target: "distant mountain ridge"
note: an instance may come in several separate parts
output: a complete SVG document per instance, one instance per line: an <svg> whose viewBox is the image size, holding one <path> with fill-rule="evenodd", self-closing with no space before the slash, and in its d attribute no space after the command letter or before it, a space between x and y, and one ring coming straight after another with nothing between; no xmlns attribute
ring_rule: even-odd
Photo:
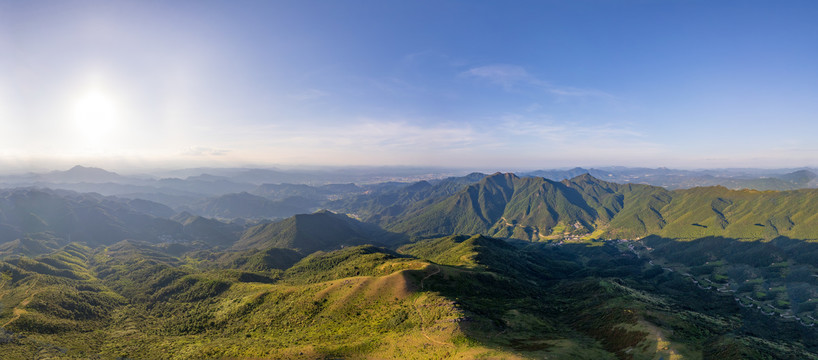
<svg viewBox="0 0 818 360"><path fill-rule="evenodd" d="M235 244L233 248L238 250L253 249L280 248L294 249L306 254L321 250L330 250L342 247L369 244L393 244L398 243L404 238L397 234L391 234L374 225L360 222L345 215L324 211L311 214L300 214L278 222L259 225L249 228Z"/></svg>
<svg viewBox="0 0 818 360"><path fill-rule="evenodd" d="M129 203L123 200L85 194L70 194L62 195L53 191L34 189L17 189L0 192L0 241L10 241L28 234L49 233L66 241L77 241L92 244L107 244L128 238L155 241L161 236L176 237L181 235L181 226L174 221L142 212L145 210L162 212L163 207L158 204L150 204L145 202Z"/></svg>
<svg viewBox="0 0 818 360"><path fill-rule="evenodd" d="M206 244L231 247L238 230L214 230L217 237L206 236L207 225L194 231L169 218L179 210L187 210L192 214L207 218L238 219L275 219L310 213L321 208L351 215L364 223L371 223L392 232L418 236L445 236L453 234L481 234L500 238L545 241L644 237L650 235L689 239L710 236L723 236L742 239L770 239L781 235L801 239L818 239L818 204L818 189L807 189L772 192L749 190L731 190L720 186L675 190L647 185L603 181L587 173L560 181L508 173L483 174L475 173L465 176L403 184L387 184L363 187L353 184L336 184L317 187L289 184L264 186L268 194L280 197L292 191L311 197L290 197L276 200L244 192L213 197L190 206L173 209L158 203L140 199L116 201L97 195L59 195L54 191L29 189L9 191L0 209L0 237L8 241L22 239L28 234L50 232L58 238L96 243L122 240L128 238L155 241L159 238L185 240L198 236ZM816 181L818 177L806 169L784 175L780 180L802 183ZM347 194L339 199L322 203L328 194ZM201 176L195 181L224 181L219 177ZM82 173L90 170L77 167L75 171ZM567 171L571 173L583 170L578 168ZM77 225L92 222L93 226Z"/></svg>
<svg viewBox="0 0 818 360"><path fill-rule="evenodd" d="M318 201L298 196L287 197L281 200L270 200L264 197L250 194L246 192L223 195L208 199L196 204L191 205L184 210L205 216L231 219L234 218L244 218L248 219L261 218L282 218L302 213L311 213L311 209L319 205Z"/></svg>
<svg viewBox="0 0 818 360"><path fill-rule="evenodd" d="M108 245L124 240L134 240L152 243L195 243L201 246L226 248L232 246L244 229L244 225L230 224L189 214L174 214L173 210L161 204L139 199L123 199L90 193L82 194L61 190L22 188L23 189L0 190L0 255L19 254L38 254L50 251L71 242L85 243L90 246Z"/></svg>
<svg viewBox="0 0 818 360"><path fill-rule="evenodd" d="M29 187L0 190L0 355L3 359L60 358L182 358L366 359L373 358L464 359L483 358L676 359L818 359L818 242L802 241L818 239L818 189L779 191L733 190L720 186L674 190L643 184L610 182L572 168L570 178L559 180L497 172L406 183L310 185L269 184L254 191L207 196L194 204L201 213L183 212L152 201ZM322 210L275 220L266 219L275 205L293 198L323 203L337 212ZM221 175L203 175L167 181L180 187L226 181ZM815 181L809 171L798 171L776 180L794 182ZM625 241L589 241L599 239L640 239ZM229 222L210 217L240 217Z"/></svg>
<svg viewBox="0 0 818 360"><path fill-rule="evenodd" d="M77 165L66 171L55 171L44 175L42 180L60 182L72 182L77 183L81 182L96 183L100 183L117 181L123 179L123 177L116 173L107 171L101 168L87 167Z"/></svg>
<svg viewBox="0 0 818 360"><path fill-rule="evenodd" d="M363 221L382 224L406 215L416 210L455 193L461 189L484 178L485 174L475 172L461 177L450 177L433 182L423 181L395 186L388 186L380 191L375 191L358 196L352 196L342 199L328 202L325 206L329 209L347 213L352 213Z"/></svg>
<svg viewBox="0 0 818 360"><path fill-rule="evenodd" d="M409 206L412 210L379 222L388 230L422 236L435 236L449 234L477 234L534 241L591 238L641 237L652 234L673 238L695 238L707 236L725 236L744 239L767 239L782 236L804 239L818 239L818 188L776 192L761 192L753 190L732 190L722 187L706 187L671 191L660 187L637 184L619 184L602 181L588 174L558 182L539 177L519 177L513 174L496 173L449 196L421 206Z"/></svg>
<svg viewBox="0 0 818 360"><path fill-rule="evenodd" d="M540 170L520 173L521 176L536 176L558 181L570 179L579 175L587 173L602 180L619 183L635 183L661 186L670 189L680 189L720 185L735 190L745 189L766 190L791 190L818 187L818 176L812 170L806 169L791 170L789 172L754 169L691 170L679 170L664 168L651 169L647 168L637 168L615 167L597 169L593 168L587 169L577 167L569 170Z"/></svg>

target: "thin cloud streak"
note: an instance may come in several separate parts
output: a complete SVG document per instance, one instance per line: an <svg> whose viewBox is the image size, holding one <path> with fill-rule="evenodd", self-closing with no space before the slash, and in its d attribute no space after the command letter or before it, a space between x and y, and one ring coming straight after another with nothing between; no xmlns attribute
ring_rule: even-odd
<svg viewBox="0 0 818 360"><path fill-rule="evenodd" d="M277 131L273 140L275 144L285 144L289 146L319 146L337 149L346 148L376 152L387 151L422 151L432 149L453 149L467 147L478 141L478 137L470 126L456 125L445 125L427 126L415 125L407 121L379 121L368 119L364 119L344 126L326 126L319 128L295 128Z"/></svg>
<svg viewBox="0 0 818 360"><path fill-rule="evenodd" d="M316 89L308 89L303 91L290 95L290 98L301 101L312 100L325 97L330 95L328 92Z"/></svg>
<svg viewBox="0 0 818 360"><path fill-rule="evenodd" d="M208 147L191 147L182 152L183 156L208 157L215 156L221 157L219 156L225 156L229 154L231 150L223 149L216 149Z"/></svg>
<svg viewBox="0 0 818 360"><path fill-rule="evenodd" d="M614 95L595 89L586 89L571 87L564 87L556 86L531 74L523 66L504 64L495 64L471 68L461 73L461 76L471 77L485 80L491 83L501 86L504 90L509 91L523 85L532 86L543 89L547 92L560 97L582 97L580 98L593 97L616 99Z"/></svg>
<svg viewBox="0 0 818 360"><path fill-rule="evenodd" d="M480 78L501 86L507 90L511 89L515 84L525 83L538 85L541 82L531 75L521 66L502 64L496 64L472 68L462 73L465 76Z"/></svg>
<svg viewBox="0 0 818 360"><path fill-rule="evenodd" d="M379 120L371 118L360 118L346 122L345 126L293 127L257 132L253 137L257 141L245 141L243 150L237 149L228 156L239 156L259 152L253 149L263 148L268 161L283 163L294 162L332 164L421 164L432 161L438 164L463 164L473 165L486 163L523 165L528 162L540 162L544 159L563 158L568 161L585 162L597 159L645 158L666 152L663 146L645 140L643 135L637 131L612 125L589 125L562 123L535 118L509 115L480 126L457 123L428 124L427 120Z"/></svg>
<svg viewBox="0 0 818 360"><path fill-rule="evenodd" d="M531 136L543 138L556 141L567 139L573 140L580 139L619 139L619 138L632 140L646 137L641 132L625 127L617 126L612 124L592 125L584 125L577 123L563 123L559 124L555 123L546 117L537 118L533 119L516 115L506 115L500 120L503 124L503 128L507 131L513 134L523 136Z"/></svg>

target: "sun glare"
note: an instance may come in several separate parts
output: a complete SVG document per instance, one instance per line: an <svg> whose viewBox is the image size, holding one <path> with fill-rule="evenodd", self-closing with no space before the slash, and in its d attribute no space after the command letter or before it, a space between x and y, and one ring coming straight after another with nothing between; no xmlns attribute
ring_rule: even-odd
<svg viewBox="0 0 818 360"><path fill-rule="evenodd" d="M117 124L117 109L114 101L111 96L100 90L92 90L85 93L76 101L74 111L74 124L76 132L87 145L92 145L97 146L105 143L107 139L115 129Z"/></svg>

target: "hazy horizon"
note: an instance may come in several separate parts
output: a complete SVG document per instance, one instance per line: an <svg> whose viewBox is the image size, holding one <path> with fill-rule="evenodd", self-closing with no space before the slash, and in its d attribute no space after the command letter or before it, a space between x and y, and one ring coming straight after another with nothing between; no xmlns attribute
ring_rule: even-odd
<svg viewBox="0 0 818 360"><path fill-rule="evenodd" d="M712 172L721 176L737 175L741 174L761 176L770 175L781 175L802 170L818 172L818 168L806 166L794 167L684 167L653 167L610 165L585 165L553 167L544 166L522 167L472 167L438 166L386 165L304 165L282 164L255 164L215 166L177 166L169 165L163 166L152 163L145 163L138 166L131 164L127 166L100 166L93 164L78 163L54 166L16 167L1 167L0 176L24 176L30 174L45 175L51 173L67 172L77 167L92 169L99 169L125 176L145 176L178 177L169 174L189 174L181 177L204 175L214 173L250 170L265 170L280 171L284 173L358 173L375 172L372 174L422 174L447 176L460 176L472 173L492 174L497 173L507 173L524 174L539 171L566 171L580 169L602 171L668 170L686 172ZM438 178L441 176L433 176L429 178Z"/></svg>
<svg viewBox="0 0 818 360"><path fill-rule="evenodd" d="M0 164L7 172L65 170L76 164L120 171L202 167L394 166L508 170L616 166L686 169L733 168L794 168L818 166L818 101L818 3L811 1L766 2L762 1L528 1L510 2L420 1L325 1L227 2L89 1L0 2L0 55L0 88Z"/></svg>

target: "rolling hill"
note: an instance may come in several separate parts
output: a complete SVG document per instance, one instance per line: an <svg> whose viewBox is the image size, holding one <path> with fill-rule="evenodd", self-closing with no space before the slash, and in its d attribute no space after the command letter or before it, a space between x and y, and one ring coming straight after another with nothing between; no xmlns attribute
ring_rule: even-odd
<svg viewBox="0 0 818 360"><path fill-rule="evenodd" d="M287 219L277 222L257 225L246 230L232 248L237 250L252 249L281 248L294 249L304 254L309 254L316 251L336 249L345 246L349 246L369 244L393 244L399 242L403 239L402 235L389 233L372 224L363 223L342 214L337 214L327 211L321 211L316 213L296 215Z"/></svg>
<svg viewBox="0 0 818 360"><path fill-rule="evenodd" d="M61 358L142 359L255 358L278 359L373 358L498 358L515 359L546 358L632 359L651 358L816 358L816 331L785 319L770 318L741 306L730 296L699 288L679 273L662 269L616 245L549 247L541 244L513 243L481 236L454 236L416 241L397 252L367 245L314 253L282 268L242 269L230 263L213 264L192 256L176 257L151 244L127 241L94 249L73 243L46 255L0 261L0 345L4 358L57 357ZM285 253L260 250L260 255L276 257Z"/></svg>
<svg viewBox="0 0 818 360"><path fill-rule="evenodd" d="M0 192L0 242L11 241L29 234L47 233L67 241L79 241L93 245L110 244L127 238L158 242L160 236L178 237L182 235L180 224L166 218L158 217L142 211L155 212L166 208L161 205L144 202L132 203L119 199L102 197L98 195L69 193L61 194L50 190L30 189L14 189Z"/></svg>
<svg viewBox="0 0 818 360"><path fill-rule="evenodd" d="M189 213L171 214L166 206L144 201L30 188L0 191L0 290L0 354L5 358L195 359L204 358L326 359L332 358L450 358L724 359L817 358L818 275L815 244L818 214L818 190L760 191L707 187L672 191L651 185L606 183L586 173L560 181L498 173L407 184L388 184L367 194L356 194L359 189L345 185L331 191L350 191L351 196L330 202L369 221L327 211L297 215L275 222L241 219L229 223ZM222 204L251 213L273 200L240 193Z"/></svg>
<svg viewBox="0 0 818 360"><path fill-rule="evenodd" d="M302 213L310 213L312 208L318 205L318 201L298 196L288 197L281 200L272 200L245 192L224 195L208 199L185 208L186 211L203 216L229 219L240 218L250 219L263 218L283 218Z"/></svg>
<svg viewBox="0 0 818 360"><path fill-rule="evenodd" d="M680 170L664 168L653 169L647 168L606 167L598 169L575 168L568 170L540 170L523 173L522 176L544 177L556 181L567 180L583 174L588 173L595 177L611 182L641 184L660 186L669 189L687 189L697 187L722 186L735 190L747 189L758 190L775 190L779 191L818 187L818 181L813 169L787 169L775 170L753 169Z"/></svg>

